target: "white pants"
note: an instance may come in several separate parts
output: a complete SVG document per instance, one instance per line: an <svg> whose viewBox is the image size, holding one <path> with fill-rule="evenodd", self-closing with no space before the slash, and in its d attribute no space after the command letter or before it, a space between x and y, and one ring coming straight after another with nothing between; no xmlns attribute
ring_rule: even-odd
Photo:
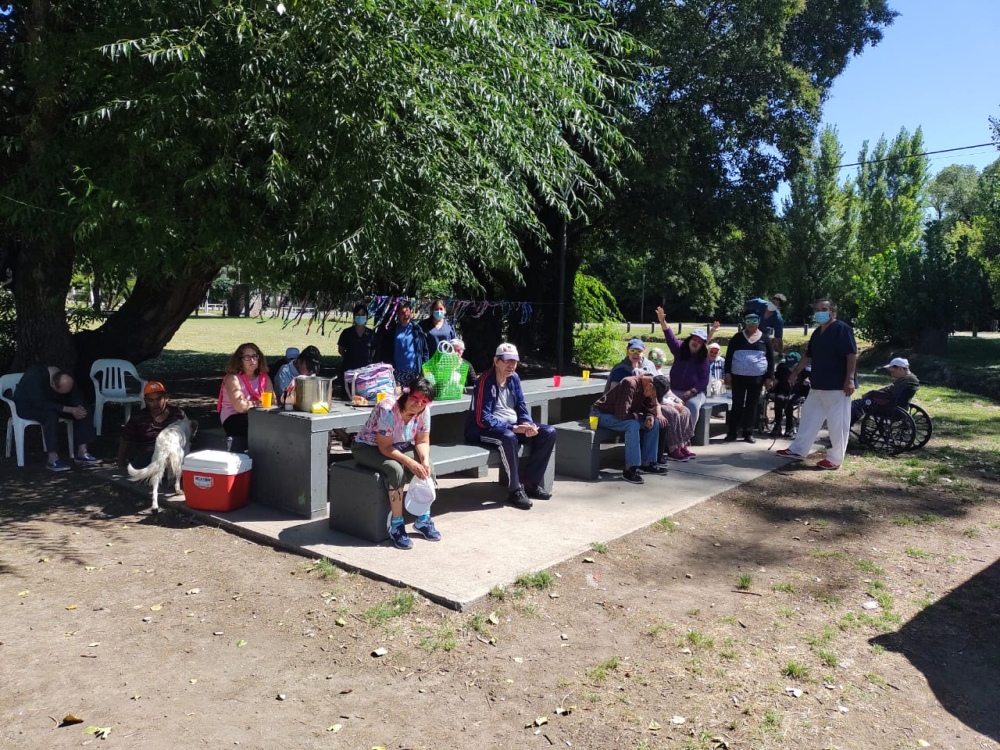
<svg viewBox="0 0 1000 750"><path fill-rule="evenodd" d="M792 452L803 456L808 455L822 426L826 421L832 448L826 454L827 460L838 466L842 464L845 456L850 426L851 400L842 390L817 390L813 388L802 406L798 433L789 448Z"/></svg>

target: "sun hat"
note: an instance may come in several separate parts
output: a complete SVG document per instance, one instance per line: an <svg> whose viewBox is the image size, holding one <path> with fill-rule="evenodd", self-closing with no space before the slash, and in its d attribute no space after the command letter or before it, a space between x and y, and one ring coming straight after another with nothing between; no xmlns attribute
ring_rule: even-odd
<svg viewBox="0 0 1000 750"><path fill-rule="evenodd" d="M148 381L143 388L143 395L145 396L160 393L167 395L166 387L159 381Z"/></svg>
<svg viewBox="0 0 1000 750"><path fill-rule="evenodd" d="M708 344L708 348L711 349L717 349L721 350L721 346L718 342L714 341L712 341L712 342Z"/></svg>
<svg viewBox="0 0 1000 750"><path fill-rule="evenodd" d="M893 367L901 367L909 370L909 363L907 359L900 357L896 357L891 360L888 364L882 366L880 369L887 369Z"/></svg>
<svg viewBox="0 0 1000 750"><path fill-rule="evenodd" d="M641 351L645 351L646 347L645 343L639 338L633 338L627 342L627 349L637 349Z"/></svg>
<svg viewBox="0 0 1000 750"><path fill-rule="evenodd" d="M300 354L300 350L296 347L287 347L285 353L284 357L290 361L296 360Z"/></svg>
<svg viewBox="0 0 1000 750"><path fill-rule="evenodd" d="M770 299L779 301L783 304L787 302L787 297L783 294L777 293L772 295Z"/></svg>
<svg viewBox="0 0 1000 750"><path fill-rule="evenodd" d="M707 342L708 340L708 335L705 329L701 328L697 328L692 331L691 336L697 337Z"/></svg>
<svg viewBox="0 0 1000 750"><path fill-rule="evenodd" d="M519 355L516 346L510 343L502 343L496 348L495 357L505 361L519 361Z"/></svg>

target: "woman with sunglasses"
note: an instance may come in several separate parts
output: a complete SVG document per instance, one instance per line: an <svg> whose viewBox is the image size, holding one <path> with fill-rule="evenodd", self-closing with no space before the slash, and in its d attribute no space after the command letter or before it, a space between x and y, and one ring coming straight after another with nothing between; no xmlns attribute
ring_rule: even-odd
<svg viewBox="0 0 1000 750"><path fill-rule="evenodd" d="M669 375L672 392L684 402L691 416L692 423L697 425L701 408L705 401L709 380L709 361L706 346L712 334L701 328L697 328L683 342L679 340L667 323L663 307L657 307L656 312L666 343L674 358ZM713 325L712 332L718 327Z"/></svg>
<svg viewBox="0 0 1000 750"><path fill-rule="evenodd" d="M395 546L406 551L414 545L406 531L403 513L404 486L414 477L424 479L433 478L433 468L430 461L430 421L429 406L435 396L433 386L424 377L417 377L399 396L389 395L376 405L363 428L354 439L351 450L357 464L379 471L387 488L391 512L388 522L388 532ZM441 537L428 512L418 517L413 525L414 531L431 541L439 541Z"/></svg>
<svg viewBox="0 0 1000 750"><path fill-rule="evenodd" d="M773 385L774 367L774 349L770 338L759 329L760 317L755 313L748 313L743 318L744 328L730 339L726 354L724 384L732 390L732 405L727 416L727 434L725 440L729 442L737 440L737 431L742 431L743 440L751 444L756 442L753 432L762 385L769 390Z"/></svg>
<svg viewBox="0 0 1000 750"><path fill-rule="evenodd" d="M267 392L274 393L273 386L268 374L267 362L259 347L253 343L244 343L238 347L228 360L225 369L225 374L220 391L217 408L223 428L228 436L246 438L248 434L248 413L250 409L261 404L261 394Z"/></svg>

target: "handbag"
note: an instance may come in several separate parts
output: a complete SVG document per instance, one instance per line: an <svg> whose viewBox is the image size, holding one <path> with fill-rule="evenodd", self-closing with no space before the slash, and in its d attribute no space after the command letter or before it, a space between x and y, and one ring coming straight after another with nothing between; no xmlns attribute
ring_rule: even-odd
<svg viewBox="0 0 1000 750"><path fill-rule="evenodd" d="M346 371L344 375L344 385L349 400L353 402L358 396L371 405L377 402L377 394L381 392L391 396L395 391L395 383L393 366L385 363L376 363L354 370Z"/></svg>
<svg viewBox="0 0 1000 750"><path fill-rule="evenodd" d="M435 354L422 366L422 375L434 386L435 400L459 400L464 394L464 387L467 377L469 364L459 356L449 342L441 341Z"/></svg>

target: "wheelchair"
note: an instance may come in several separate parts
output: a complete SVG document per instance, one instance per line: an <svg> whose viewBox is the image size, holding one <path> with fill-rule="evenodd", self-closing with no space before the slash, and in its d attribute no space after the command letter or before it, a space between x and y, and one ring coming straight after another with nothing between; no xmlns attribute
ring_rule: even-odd
<svg viewBox="0 0 1000 750"><path fill-rule="evenodd" d="M922 448L926 445L932 436L933 424L929 415L922 407L912 402L907 406L877 406L866 411L862 418L852 426L851 431L862 446L878 453L893 455Z"/></svg>
<svg viewBox="0 0 1000 750"><path fill-rule="evenodd" d="M777 412L778 400L773 392L765 391L761 394L758 406L757 427L758 434L771 436L775 429L782 433L782 425L777 423ZM792 430L797 433L800 421L801 407L805 400L804 396L798 396L793 398L791 407L792 411ZM786 415L782 414L783 420Z"/></svg>

